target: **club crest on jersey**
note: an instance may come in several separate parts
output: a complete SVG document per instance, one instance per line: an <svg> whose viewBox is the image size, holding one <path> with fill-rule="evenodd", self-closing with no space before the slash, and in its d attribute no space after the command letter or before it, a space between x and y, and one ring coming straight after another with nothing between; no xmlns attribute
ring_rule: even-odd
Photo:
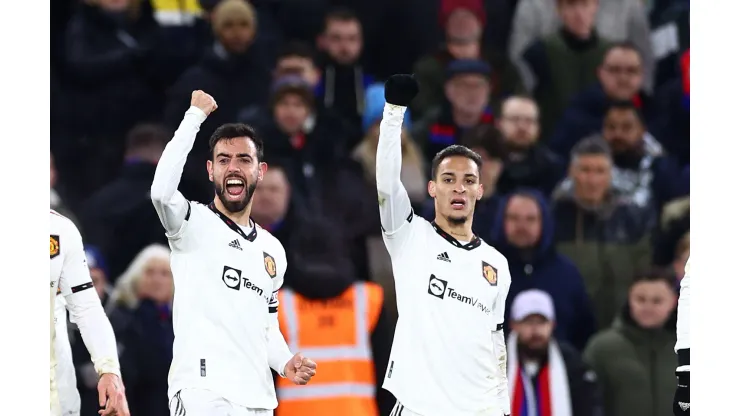
<svg viewBox="0 0 740 416"><path fill-rule="evenodd" d="M270 277L272 278L276 277L277 272L276 269L276 264L274 259L272 256L265 252L263 252L265 269Z"/></svg>
<svg viewBox="0 0 740 416"><path fill-rule="evenodd" d="M482 274L485 280L492 286L497 286L497 269L492 266L484 261L482 263Z"/></svg>
<svg viewBox="0 0 740 416"><path fill-rule="evenodd" d="M58 235L50 235L50 258L54 258L59 255L60 251L60 239Z"/></svg>

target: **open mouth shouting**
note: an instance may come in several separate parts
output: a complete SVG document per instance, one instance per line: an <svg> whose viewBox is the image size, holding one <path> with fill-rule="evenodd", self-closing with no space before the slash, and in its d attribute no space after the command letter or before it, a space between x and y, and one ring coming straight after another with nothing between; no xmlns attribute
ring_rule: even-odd
<svg viewBox="0 0 740 416"><path fill-rule="evenodd" d="M451 205L454 211L455 210L462 210L466 208L467 202L465 198L461 197L453 197L451 201Z"/></svg>
<svg viewBox="0 0 740 416"><path fill-rule="evenodd" d="M245 180L239 177L233 177L233 176L226 179L224 188L226 192L225 194L229 200L241 200L245 195L246 188L246 184Z"/></svg>

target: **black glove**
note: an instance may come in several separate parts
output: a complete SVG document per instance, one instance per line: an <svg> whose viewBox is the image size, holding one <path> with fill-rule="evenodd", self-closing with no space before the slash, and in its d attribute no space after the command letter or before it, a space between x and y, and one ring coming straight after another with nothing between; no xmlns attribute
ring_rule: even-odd
<svg viewBox="0 0 740 416"><path fill-rule="evenodd" d="M392 76L385 82L385 99L388 103L399 106L408 107L412 100L417 94L419 90L418 84L413 75L407 74L397 74Z"/></svg>
<svg viewBox="0 0 740 416"><path fill-rule="evenodd" d="M674 397L673 406L673 412L675 416L690 416L690 404L689 381L690 375L688 371L683 371L681 372L676 372L678 383Z"/></svg>

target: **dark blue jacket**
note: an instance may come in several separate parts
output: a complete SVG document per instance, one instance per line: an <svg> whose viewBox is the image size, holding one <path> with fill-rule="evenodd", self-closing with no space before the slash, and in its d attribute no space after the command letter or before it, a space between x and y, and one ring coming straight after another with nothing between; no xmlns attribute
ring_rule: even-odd
<svg viewBox="0 0 740 416"><path fill-rule="evenodd" d="M507 298L505 322L507 329L512 303L518 294L528 289L538 289L547 292L553 299L556 317L555 337L562 341L566 341L580 350L584 348L587 341L595 330L595 319L582 277L576 267L570 260L556 252L553 244L554 230L554 221L545 198L541 193L535 190L520 190L504 197L500 204L493 231L493 246L507 257L512 280L511 287ZM542 214L542 232L540 240L533 253L526 253L510 245L506 238L504 228L504 218L507 205L511 195L523 194L531 196L537 200Z"/></svg>

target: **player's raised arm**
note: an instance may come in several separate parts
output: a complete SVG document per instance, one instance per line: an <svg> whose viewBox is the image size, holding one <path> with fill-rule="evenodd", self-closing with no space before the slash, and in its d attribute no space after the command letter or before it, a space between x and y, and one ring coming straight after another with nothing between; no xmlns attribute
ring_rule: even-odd
<svg viewBox="0 0 740 416"><path fill-rule="evenodd" d="M402 124L405 112L411 101L418 92L418 84L412 75L398 74L390 77L385 86L385 96L386 102L380 128L380 132L376 158L376 176L382 228L387 238L392 238L397 231L412 218L412 209L408 194L401 181L402 154L401 143Z"/></svg>
<svg viewBox="0 0 740 416"><path fill-rule="evenodd" d="M688 415L690 410L690 394L689 392L690 380L690 284L691 273L690 266L690 256L685 266L685 272L680 284L680 294L678 302L677 321L677 341L675 346L675 350L678 356L678 366L676 372L678 384L674 399L674 415Z"/></svg>
<svg viewBox="0 0 740 416"><path fill-rule="evenodd" d="M151 189L151 198L160 220L169 236L174 236L180 231L189 211L189 203L177 189L181 178L188 154L191 150L200 127L210 113L214 111L217 107L215 100L209 95L202 91L193 91L191 99L191 106L187 111L173 138L166 146L158 163Z"/></svg>
<svg viewBox="0 0 740 416"><path fill-rule="evenodd" d="M509 382L507 372L507 352L503 327L504 327L505 306L511 284L511 277L508 264L499 271L498 282L498 294L494 306L493 315L495 328L492 334L494 355L496 362L496 383L497 381L496 393L498 404L504 415L511 415L511 404L508 385Z"/></svg>
<svg viewBox="0 0 740 416"><path fill-rule="evenodd" d="M115 411L122 415L128 415L128 411L120 371L116 339L112 328L93 285L86 260L81 235L73 223L69 222L67 231L64 236L67 241L69 252L65 257L59 281L59 288L67 303L71 321L77 324L96 371L101 378L99 383L100 405L106 407L104 415Z"/></svg>

